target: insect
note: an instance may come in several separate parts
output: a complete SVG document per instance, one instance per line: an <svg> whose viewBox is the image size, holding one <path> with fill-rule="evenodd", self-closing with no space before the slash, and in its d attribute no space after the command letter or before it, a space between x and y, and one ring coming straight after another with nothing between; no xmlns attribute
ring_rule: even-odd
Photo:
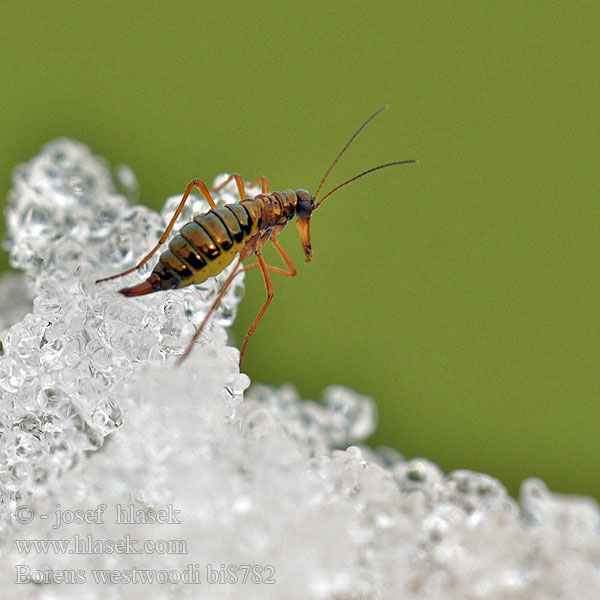
<svg viewBox="0 0 600 600"><path fill-rule="evenodd" d="M294 217L307 263L312 259L310 220L313 212L319 208L327 198L346 185L372 172L388 167L417 162L412 160L390 162L367 170L337 186L318 200L322 188L330 173L349 146L371 120L388 107L384 106L371 115L350 138L324 175L314 196L304 189L270 192L267 177L261 177L250 185L261 185L261 193L252 198L246 198L244 179L237 173L212 190L216 194L231 181L235 181L241 202L218 207L205 183L196 179L190 182L171 220L156 245L136 266L115 275L98 280L97 284L121 277L140 269L156 253L166 240L182 210L192 190L198 188L211 207L209 211L199 215L183 226L161 255L157 264L147 279L139 284L119 290L124 296L133 297L201 283L221 272L237 258L235 266L220 290L210 309L179 360L178 365L189 355L197 339L234 279L239 273L260 267L265 282L267 297L261 309L248 330L240 352L240 365L250 338L273 299L273 288L270 272L293 278L298 272L287 253L277 240L277 236ZM286 269L265 264L261 249L270 241L285 265ZM244 267L241 263L253 254L259 262Z"/></svg>

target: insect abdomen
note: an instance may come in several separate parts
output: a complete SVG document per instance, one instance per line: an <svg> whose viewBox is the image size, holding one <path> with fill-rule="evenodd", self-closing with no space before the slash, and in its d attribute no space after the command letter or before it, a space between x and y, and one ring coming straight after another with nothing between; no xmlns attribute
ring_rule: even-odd
<svg viewBox="0 0 600 600"><path fill-rule="evenodd" d="M190 222L183 226L179 232L169 243L169 249L162 253L158 263L148 279L139 285L121 290L124 295L131 296L143 295L157 291L185 287L189 285L201 283L223 271L234 259L236 255L244 246L251 228L251 220L246 210L241 205L228 205L224 207L219 207L196 217Z"/></svg>

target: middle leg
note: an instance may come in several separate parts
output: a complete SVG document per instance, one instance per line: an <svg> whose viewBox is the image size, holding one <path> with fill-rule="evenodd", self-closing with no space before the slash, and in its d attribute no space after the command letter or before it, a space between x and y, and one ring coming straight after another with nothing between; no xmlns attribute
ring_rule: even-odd
<svg viewBox="0 0 600 600"><path fill-rule="evenodd" d="M289 256L285 250L276 239L271 238L270 240L281 257L288 269L287 271L281 268L270 265L266 265L267 270L288 277L293 277L297 275L297 269ZM236 274L236 276L244 272L246 272L252 269L260 267L260 263L255 263L239 270Z"/></svg>
<svg viewBox="0 0 600 600"><path fill-rule="evenodd" d="M242 362L246 347L252 334L253 334L258 324L272 301L274 293L272 282L269 273L268 268L261 253L257 251L256 256L264 278L267 294L267 298L263 306L252 324L248 330L240 353L240 367Z"/></svg>
<svg viewBox="0 0 600 600"><path fill-rule="evenodd" d="M237 174L232 174L223 182L213 190L216 193L223 189L230 181L235 180L238 190L240 201L246 199L245 184L241 175ZM269 183L267 177L261 176L255 181L249 184L251 188L259 183L261 184L261 190L263 194L269 194Z"/></svg>

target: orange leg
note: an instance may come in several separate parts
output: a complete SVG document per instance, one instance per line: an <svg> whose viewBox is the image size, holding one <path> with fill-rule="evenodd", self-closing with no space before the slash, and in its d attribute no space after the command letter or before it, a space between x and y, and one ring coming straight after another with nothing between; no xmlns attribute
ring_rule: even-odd
<svg viewBox="0 0 600 600"><path fill-rule="evenodd" d="M192 189L196 186L208 202L212 209L217 207L206 185L201 180L194 180L189 183L180 203L172 218L160 239L152 251L143 258L137 265L118 274L97 280L96 283L107 281L121 277L131 273L141 268L157 251L167 238L182 210L187 200Z"/></svg>
<svg viewBox="0 0 600 600"><path fill-rule="evenodd" d="M183 355L178 359L177 364L181 364L190 353L197 339L203 330L210 317L219 304L225 293L237 275L252 268L261 267L267 289L267 300L261 311L248 331L240 355L240 364L249 339L256 328L266 309L270 303L273 296L273 287L269 276L267 272L271 271L285 276L292 277L297 274L296 268L292 261L285 251L280 245L276 239L271 239L271 241L281 256L289 271L276 267L270 266L265 263L261 253L255 253L259 262L240 269L242 259L239 259L234 269L222 287L218 295L206 316L194 335Z"/></svg>
<svg viewBox="0 0 600 600"><path fill-rule="evenodd" d="M282 258L288 269L288 271L280 268L269 265L266 265L267 270L275 273L289 277L293 277L297 275L297 269L285 250L276 239L271 238L270 240ZM246 272L252 269L260 267L260 263L255 263L239 270L236 274L236 276L244 272Z"/></svg>
<svg viewBox="0 0 600 600"><path fill-rule="evenodd" d="M240 201L246 199L245 185L242 176L238 174L232 174L222 183L212 191L217 192L224 188L230 181L235 180L238 190ZM262 193L269 194L269 183L267 177L261 176L256 181L251 183L250 187L254 186L260 182Z"/></svg>
<svg viewBox="0 0 600 600"><path fill-rule="evenodd" d="M294 264L287 253L284 249L279 243L276 238L272 237L270 240L286 265L290 272L282 274L292 277L297 274L297 270Z"/></svg>
<svg viewBox="0 0 600 600"><path fill-rule="evenodd" d="M210 317L221 301L225 293L239 271L238 270L242 262L241 257L225 282L216 298L201 324L196 331L193 337L189 343L183 355L178 359L177 363L178 367L187 357L190 353L198 337L199 337Z"/></svg>
<svg viewBox="0 0 600 600"><path fill-rule="evenodd" d="M259 182L261 185L261 192L264 194L269 194L270 188L268 179L264 176L260 176L256 181L251 183L250 187L257 185Z"/></svg>
<svg viewBox="0 0 600 600"><path fill-rule="evenodd" d="M247 332L240 354L240 367L242 362L243 358L249 339L254 332L259 322L273 299L274 292L272 283L267 266L260 252L255 253L265 281L265 283L267 294L267 298L262 308Z"/></svg>

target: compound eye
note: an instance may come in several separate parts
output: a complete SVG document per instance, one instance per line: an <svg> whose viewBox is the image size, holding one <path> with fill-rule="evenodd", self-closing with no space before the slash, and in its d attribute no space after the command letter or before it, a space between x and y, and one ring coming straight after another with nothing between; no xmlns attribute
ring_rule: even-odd
<svg viewBox="0 0 600 600"><path fill-rule="evenodd" d="M304 190L298 190L296 193L298 199L296 211L299 219L304 219L309 218L314 208L314 203L312 197L308 191Z"/></svg>
<svg viewBox="0 0 600 600"><path fill-rule="evenodd" d="M304 199L300 199L297 205L296 211L299 219L306 219L311 216L312 211L312 207L309 201Z"/></svg>

